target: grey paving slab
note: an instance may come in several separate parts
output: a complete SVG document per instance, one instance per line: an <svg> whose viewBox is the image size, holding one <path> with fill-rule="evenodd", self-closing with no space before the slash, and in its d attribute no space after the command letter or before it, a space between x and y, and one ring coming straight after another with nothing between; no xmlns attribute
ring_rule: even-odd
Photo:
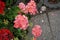
<svg viewBox="0 0 60 40"><path fill-rule="evenodd" d="M33 23L33 27L35 24L37 24L41 26L43 32L42 32L42 35L40 37L39 36L37 40L52 40L52 35L51 34L49 26L48 26L48 20L47 20L46 14L42 14L42 15L37 15L31 18L31 20L30 20ZM32 28L29 28L30 33L28 35L29 35L29 38L31 38L33 35L31 34L31 30ZM44 22L41 21L44 20ZM30 39L29 40L30 40Z"/></svg>
<svg viewBox="0 0 60 40"><path fill-rule="evenodd" d="M52 29L55 39L56 40L60 40L60 10L56 10L56 11L49 12L49 16Z"/></svg>

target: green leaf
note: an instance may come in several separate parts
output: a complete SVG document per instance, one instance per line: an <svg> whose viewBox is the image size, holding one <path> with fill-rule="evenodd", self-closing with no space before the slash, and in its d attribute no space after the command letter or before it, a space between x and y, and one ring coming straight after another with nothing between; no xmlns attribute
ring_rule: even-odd
<svg viewBox="0 0 60 40"><path fill-rule="evenodd" d="M19 35L21 33L21 29L18 29Z"/></svg>
<svg viewBox="0 0 60 40"><path fill-rule="evenodd" d="M6 0L6 6L10 6L13 2L13 0Z"/></svg>
<svg viewBox="0 0 60 40"><path fill-rule="evenodd" d="M17 6L14 6L12 7L6 11L6 17L11 21L15 19L15 15L16 17L17 15L20 10Z"/></svg>
<svg viewBox="0 0 60 40"><path fill-rule="evenodd" d="M15 4L17 0L8 0L4 1L6 2L6 7L10 7Z"/></svg>

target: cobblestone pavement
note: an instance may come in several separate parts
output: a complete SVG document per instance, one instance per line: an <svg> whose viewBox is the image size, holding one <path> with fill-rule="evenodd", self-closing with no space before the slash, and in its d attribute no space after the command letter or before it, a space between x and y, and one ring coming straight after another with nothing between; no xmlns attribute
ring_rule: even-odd
<svg viewBox="0 0 60 40"><path fill-rule="evenodd" d="M37 15L31 18L31 20L30 20L33 24L33 25L37 24L42 26L41 27L43 31L41 36L36 39L39 40L60 40L60 10L55 10L57 11L48 12L49 20L48 19L46 14L45 13L40 15ZM27 35L31 36L29 38L33 37L32 36L31 32L31 28L29 28L30 33ZM43 23L42 21L43 19ZM49 22L50 20L50 24Z"/></svg>

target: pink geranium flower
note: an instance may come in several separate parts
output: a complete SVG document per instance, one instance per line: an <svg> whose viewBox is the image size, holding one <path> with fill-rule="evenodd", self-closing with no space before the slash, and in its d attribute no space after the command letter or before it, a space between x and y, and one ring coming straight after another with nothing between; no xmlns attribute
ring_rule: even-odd
<svg viewBox="0 0 60 40"><path fill-rule="evenodd" d="M26 14L28 14L28 12L32 15L34 15L38 12L36 6L36 4L34 0L30 0L29 4L28 2L26 6L23 2L19 3L19 6L18 7Z"/></svg>
<svg viewBox="0 0 60 40"><path fill-rule="evenodd" d="M22 1L21 4L20 2L18 7L23 10L25 10L25 5Z"/></svg>
<svg viewBox="0 0 60 40"><path fill-rule="evenodd" d="M20 5L18 6L21 10L22 11L25 13L29 13L28 12L26 9L26 5L22 2L18 4Z"/></svg>
<svg viewBox="0 0 60 40"><path fill-rule="evenodd" d="M34 0L31 0L26 6L26 10L28 10L28 11L31 15L35 15L38 11L37 12L36 4Z"/></svg>
<svg viewBox="0 0 60 40"><path fill-rule="evenodd" d="M35 25L32 30L32 33L34 36L33 40L37 40L37 37L41 36L42 32L42 30L40 26L39 25Z"/></svg>
<svg viewBox="0 0 60 40"><path fill-rule="evenodd" d="M29 25L28 22L28 18L24 15L17 15L14 22L14 26L15 28L19 28L25 30L26 30Z"/></svg>
<svg viewBox="0 0 60 40"><path fill-rule="evenodd" d="M33 33L34 37L38 37L42 34L42 30L40 26L39 25L35 25L32 30L32 35Z"/></svg>

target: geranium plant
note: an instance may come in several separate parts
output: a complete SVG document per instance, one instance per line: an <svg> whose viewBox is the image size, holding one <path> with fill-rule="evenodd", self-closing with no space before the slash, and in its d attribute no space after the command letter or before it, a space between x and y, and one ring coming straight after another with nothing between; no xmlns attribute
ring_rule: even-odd
<svg viewBox="0 0 60 40"><path fill-rule="evenodd" d="M37 14L38 13L35 1L34 0L30 0L27 4L25 4L22 2L21 2L17 5L12 5L17 1L19 0L0 0L0 40L26 40L26 37L28 33L29 28L28 30L29 26L30 28L31 22L29 22L29 21L32 16ZM34 37L33 40L38 40L36 38L40 36L42 32L42 30L40 26L39 25L35 25L32 29L31 33L32 33ZM36 32L36 30L37 30L37 31Z"/></svg>

